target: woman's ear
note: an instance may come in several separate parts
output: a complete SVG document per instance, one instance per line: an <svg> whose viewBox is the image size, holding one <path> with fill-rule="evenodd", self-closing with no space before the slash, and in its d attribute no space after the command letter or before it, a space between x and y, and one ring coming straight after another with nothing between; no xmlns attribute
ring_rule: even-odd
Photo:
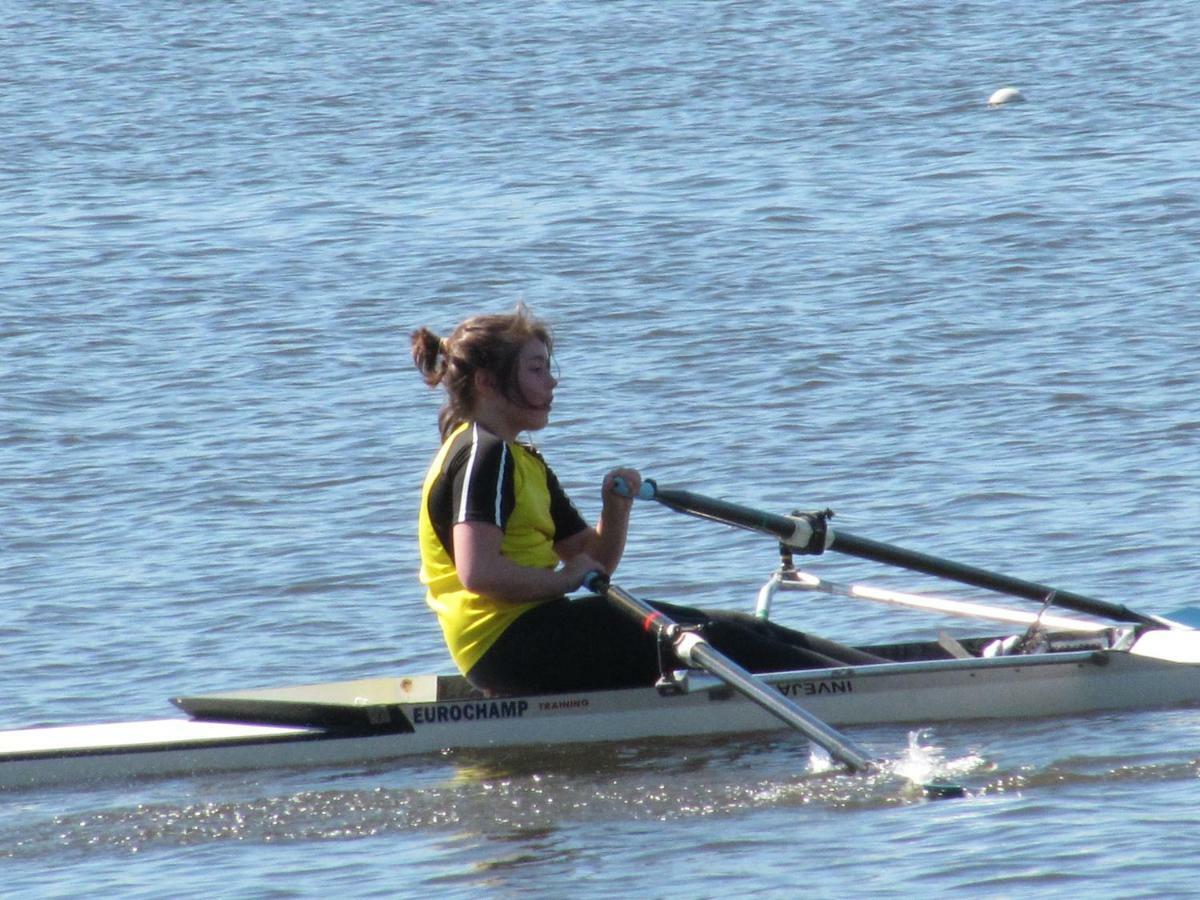
<svg viewBox="0 0 1200 900"><path fill-rule="evenodd" d="M497 381L494 373L484 369L476 369L473 375L474 386L477 394L494 394L497 389Z"/></svg>

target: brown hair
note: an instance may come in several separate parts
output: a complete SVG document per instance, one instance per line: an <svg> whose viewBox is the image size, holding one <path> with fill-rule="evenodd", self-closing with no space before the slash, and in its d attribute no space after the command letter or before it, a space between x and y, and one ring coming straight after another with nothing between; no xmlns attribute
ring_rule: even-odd
<svg viewBox="0 0 1200 900"><path fill-rule="evenodd" d="M474 373L481 370L491 372L495 377L500 390L517 403L528 404L519 389L517 377L520 351L530 339L540 339L552 355L553 343L549 327L533 316L523 302L510 314L476 315L465 320L445 340L424 326L411 333L412 357L426 384L432 387L443 386L448 395L439 415L439 429L444 440L456 426L470 418L475 402Z"/></svg>

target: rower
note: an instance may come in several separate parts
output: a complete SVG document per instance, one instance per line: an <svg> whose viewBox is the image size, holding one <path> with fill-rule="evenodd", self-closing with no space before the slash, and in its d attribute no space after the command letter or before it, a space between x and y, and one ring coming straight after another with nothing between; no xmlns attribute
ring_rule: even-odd
<svg viewBox="0 0 1200 900"><path fill-rule="evenodd" d="M547 427L557 384L551 330L522 304L513 313L468 317L445 339L425 327L412 334L413 359L429 385L443 387L447 398L438 418L443 442L424 479L419 525L421 577L451 654L460 671L478 688L498 694L537 693L653 685L661 673L656 639L628 621L600 595L567 600L592 570L613 574L624 551L633 497L616 489L622 483L637 494L642 478L634 468L618 467L605 474L601 486L602 510L595 526L584 521L539 450L519 440L521 434ZM740 613L662 604L657 607L680 624L695 628L713 645L750 671L783 671L880 662L880 657Z"/></svg>

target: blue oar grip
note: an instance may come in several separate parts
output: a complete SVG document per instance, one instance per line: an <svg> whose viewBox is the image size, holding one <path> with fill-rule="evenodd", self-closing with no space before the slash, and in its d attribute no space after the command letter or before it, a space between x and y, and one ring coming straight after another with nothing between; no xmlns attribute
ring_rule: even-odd
<svg viewBox="0 0 1200 900"><path fill-rule="evenodd" d="M585 588L597 594L604 594L607 590L610 581L605 573L599 570L592 570L585 575L582 583Z"/></svg>
<svg viewBox="0 0 1200 900"><path fill-rule="evenodd" d="M621 496L626 497L634 496L639 499L652 500L656 498L657 488L656 484L653 479L645 479L641 484L637 495L632 495L628 484L623 477L618 476L614 479L613 486L614 492Z"/></svg>

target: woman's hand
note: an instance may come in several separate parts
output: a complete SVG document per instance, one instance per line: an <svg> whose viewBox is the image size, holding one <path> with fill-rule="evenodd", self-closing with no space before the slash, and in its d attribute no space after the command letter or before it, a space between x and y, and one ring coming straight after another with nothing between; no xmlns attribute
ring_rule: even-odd
<svg viewBox="0 0 1200 900"><path fill-rule="evenodd" d="M603 566L587 554L581 553L565 561L560 572L567 580L569 586L565 588L564 593L568 593L582 586L585 577L592 572L600 572L606 576L610 573Z"/></svg>
<svg viewBox="0 0 1200 900"><path fill-rule="evenodd" d="M586 529L554 546L564 566L556 571L565 580L569 571L572 584L567 590L573 590L582 585L583 578L591 571L598 571L610 577L619 563L624 550L633 499L642 484L640 473L636 469L621 467L612 470L605 475L602 487L603 509L598 523L595 527ZM624 482L625 492L617 493L616 486L618 478Z"/></svg>
<svg viewBox="0 0 1200 900"><path fill-rule="evenodd" d="M606 507L611 502L618 501L626 508L630 505L638 493L642 483L641 475L637 470L632 468L619 467L613 469L605 475L602 487L602 498ZM624 483L624 492L618 493L616 488L619 479Z"/></svg>

